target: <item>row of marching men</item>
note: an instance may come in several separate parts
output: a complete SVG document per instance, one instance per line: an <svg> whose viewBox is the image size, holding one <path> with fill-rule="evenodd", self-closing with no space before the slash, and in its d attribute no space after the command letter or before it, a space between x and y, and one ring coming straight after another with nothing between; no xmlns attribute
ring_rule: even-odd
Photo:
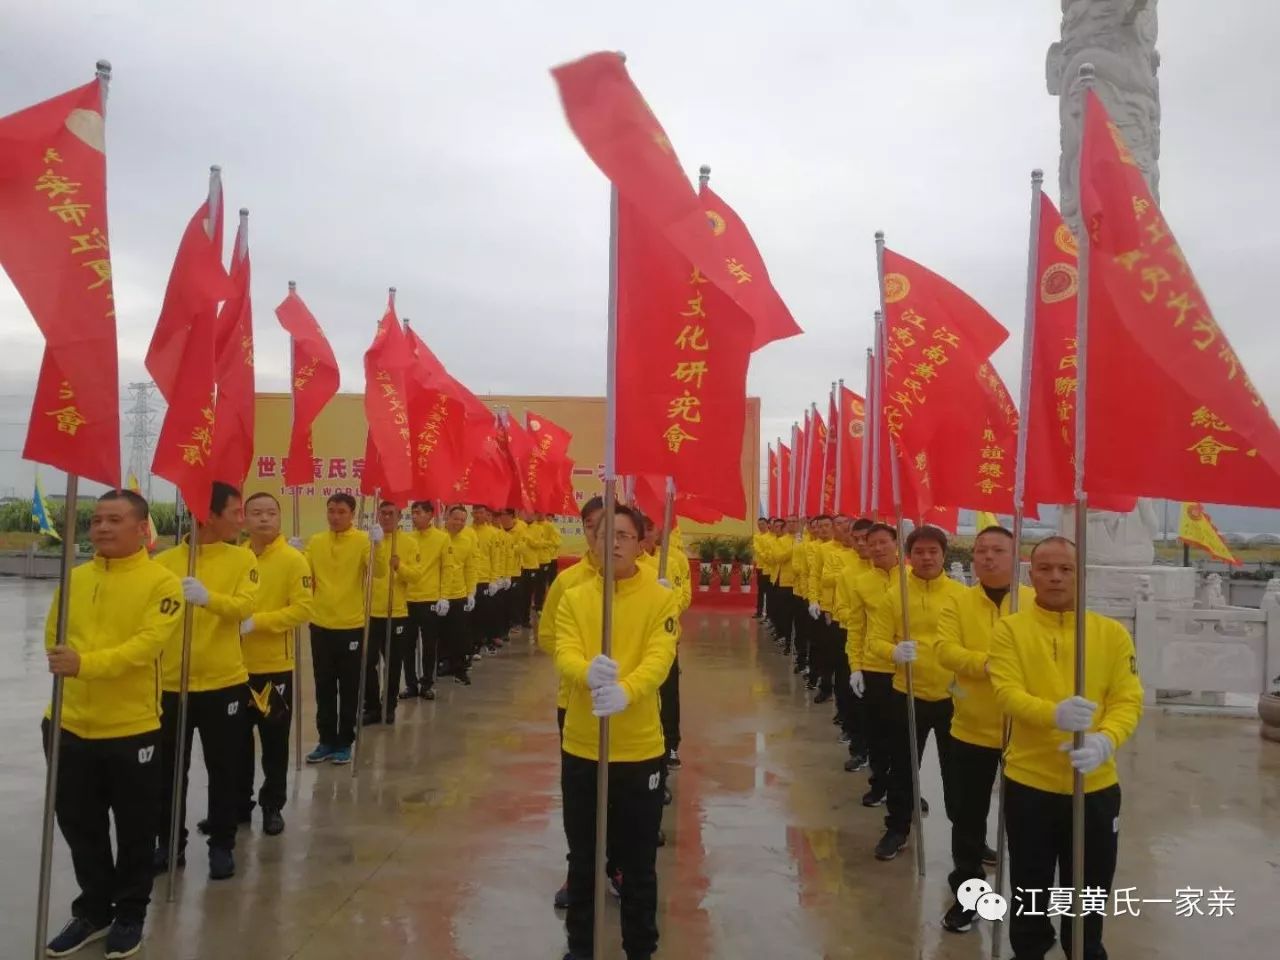
<svg viewBox="0 0 1280 960"><path fill-rule="evenodd" d="M997 863L987 837L991 797L1002 767L1012 906L1009 922L1010 943L1018 960L1042 958L1055 946L1054 926L1034 897L1054 887L1073 888L1071 853L1073 771L1085 777L1084 888L1110 891L1116 867L1121 792L1113 756L1137 728L1143 705L1133 640L1121 623L1091 611L1086 614L1086 673L1081 695L1074 688L1077 551L1069 539L1051 536L1030 551L1030 587L1015 576L1020 554L1008 529L991 525L978 533L973 548L974 585L967 586L945 575L948 536L935 526L918 526L906 537L906 630L896 527L864 518L822 516L804 522L796 518L760 520L754 542L762 589L761 611L782 653L794 653L796 674L805 676L817 704L834 698L841 741L848 745L847 772L870 768L863 807L887 806L884 835L873 850L876 860L891 860L908 845L913 819L912 759L907 706L910 675L918 763L932 734L941 770L944 808L952 826L950 887L956 898L941 920L944 930L961 935L977 922L973 891L986 889L986 868ZM1085 958L1105 958L1100 910L1084 917ZM1071 921L1063 916L1061 946L1070 955Z"/></svg>
<svg viewBox="0 0 1280 960"><path fill-rule="evenodd" d="M295 672L294 629L309 623L318 739L306 762L350 764L356 729L365 621L369 620L363 724L390 722L398 699L432 698L438 663L461 684L470 685L470 664L530 624L554 573L560 537L548 520L474 507L469 527L465 507L450 507L441 529L429 501L412 505L412 531L400 533L401 509L384 501L367 530L357 528L355 498L340 492L327 500L327 530L302 543L282 536L280 503L268 492L242 496L229 484L215 483L207 521L195 528L196 574L188 575L190 538L152 558L147 554L149 508L145 498L117 489L97 500L89 529L95 557L70 573L66 645L55 647L57 594L45 625L49 672L64 678L54 807L59 827L68 845L80 893L72 903L72 918L47 946L48 956L66 956L105 938L105 957L123 959L139 951L154 873L185 865L187 768L177 805L172 797L181 735L185 769L198 732L208 776L208 815L197 825L208 837L209 876L216 881L233 877L237 828L251 821L258 739L263 777L256 799L267 836L282 833ZM185 610L192 608L186 728L179 731ZM173 810L178 815L177 850L169 850ZM50 711L42 726L47 750L51 744ZM112 852L109 817L115 821L116 852Z"/></svg>

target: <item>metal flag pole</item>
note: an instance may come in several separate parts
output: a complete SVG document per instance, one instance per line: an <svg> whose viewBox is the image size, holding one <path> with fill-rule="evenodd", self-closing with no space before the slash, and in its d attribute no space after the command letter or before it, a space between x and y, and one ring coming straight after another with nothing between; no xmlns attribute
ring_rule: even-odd
<svg viewBox="0 0 1280 960"><path fill-rule="evenodd" d="M866 352L866 371L865 376L864 425L862 437L862 453L860 466L859 515L866 516L869 511L869 490L871 453L869 449L871 433L868 422L872 408L871 384L873 377L873 367L874 363L872 350L868 348Z"/></svg>
<svg viewBox="0 0 1280 960"><path fill-rule="evenodd" d="M1084 697L1086 657L1087 594L1087 496L1085 491L1086 411L1088 352L1089 238L1088 229L1080 229L1077 238L1078 271L1076 348L1077 356L1077 382L1074 459L1076 574L1074 692L1076 696ZM1080 908L1083 883L1085 840L1085 798L1083 773L1073 769L1072 813L1072 869L1074 913L1071 920L1072 940L1071 960L1084 960L1084 915ZM1094 66L1084 62L1079 69L1080 117L1086 117L1087 98L1094 82ZM1078 731L1073 734L1073 750L1082 748L1084 732ZM1079 183L1083 183L1083 161L1086 145L1081 141ZM1087 122L1081 129L1087 131Z"/></svg>
<svg viewBox="0 0 1280 960"><path fill-rule="evenodd" d="M905 672L909 749L913 805L912 818L918 874L925 877L926 870L922 829L922 812L917 732L912 663L905 663ZM906 564L902 486L896 444L891 431L888 436L892 497L896 521L899 568L899 584L902 618L903 640L911 639L910 624L907 569ZM878 332L877 349L882 356L887 350L884 292L884 232L876 231L875 236L878 282L881 310L877 325Z"/></svg>
<svg viewBox="0 0 1280 960"><path fill-rule="evenodd" d="M613 550L615 536L617 416L618 263L619 199L616 186L610 186L610 210L606 409L604 464L604 514L601 533L603 537L602 556L603 591L601 637L601 654L606 657L611 656L615 569ZM609 772L609 718L600 716L598 731L598 754L596 788L593 914L593 956L605 956L606 861Z"/></svg>
<svg viewBox="0 0 1280 960"><path fill-rule="evenodd" d="M387 609L386 626L383 645L384 690L382 716L384 725L390 723L390 704L393 693L391 686L392 631L396 572L392 567L392 563L396 556L397 537L399 530L399 515L389 539Z"/></svg>
<svg viewBox="0 0 1280 960"><path fill-rule="evenodd" d="M376 558L376 549L370 540L370 551L365 573L364 596L364 619L360 650L359 681L356 697L355 731L353 744L352 773L353 778L357 777L359 764L362 755L360 750L365 694L365 686L367 679L367 652L370 639L370 623L372 608L373 574ZM359 516L363 517L366 505L366 495L362 493L359 504ZM380 488L375 488L372 496L376 505L380 500Z"/></svg>
<svg viewBox="0 0 1280 960"><path fill-rule="evenodd" d="M183 602L182 642L176 746L168 847L168 870L166 900L171 903L176 899L176 880L179 852L181 812L185 812L184 771L188 761L186 732L189 716L189 690L194 614L192 603ZM218 226L216 221L220 205L217 201L221 193L220 167L214 164L210 169L206 234L211 239L215 236ZM197 574L200 527L189 509L187 577L195 578Z"/></svg>
<svg viewBox="0 0 1280 960"><path fill-rule="evenodd" d="M46 955L48 932L48 907L50 896L56 801L60 765L61 723L63 708L64 678L55 674L52 683L44 805L42 819L41 854L38 880L37 909L34 954L35 960L42 960ZM78 475L67 473L59 577L59 589L55 628L55 647L64 647L67 641L70 590L70 577L75 557L78 484ZM96 62L96 75L99 81L103 116L105 116L111 70L110 62L104 59Z"/></svg>
<svg viewBox="0 0 1280 960"><path fill-rule="evenodd" d="M784 492L782 482L783 456L782 452L783 446L782 439L780 436L776 438L777 460L777 489L774 493L773 517L782 517L784 514L784 501L783 496Z"/></svg>
<svg viewBox="0 0 1280 960"><path fill-rule="evenodd" d="M835 477L833 500L833 513L844 513L843 500L843 470L845 435L846 431L844 420L844 405L843 401L844 387L844 379L839 379L833 389L835 399L836 421L836 454Z"/></svg>
<svg viewBox="0 0 1280 960"><path fill-rule="evenodd" d="M1030 414L1029 407L1034 350L1036 303L1038 288L1038 247L1043 173L1039 168L1031 171L1031 192L1030 223L1024 317L1023 345L1019 405L1020 414L1017 434L1013 497L1013 567L1010 594L1010 614L1018 612L1021 575L1020 546L1022 537L1025 501L1026 451ZM994 892L1002 895L1007 867L1006 814L1006 780L1001 769L997 806L997 838ZM992 960L999 960L1002 947L1003 924L993 924L990 956ZM1011 718L1002 717L1002 766L1011 736Z"/></svg>
<svg viewBox="0 0 1280 960"><path fill-rule="evenodd" d="M822 514L827 512L827 500L826 479L828 475L829 463L829 441L824 437L822 455L822 471L820 479L820 491L818 513ZM836 385L834 381L831 385L831 397L834 402ZM830 431L835 429L834 421L827 424L828 437ZM833 408L829 404L828 413ZM817 411L815 403L814 409L816 415ZM834 506L832 512L835 512Z"/></svg>
<svg viewBox="0 0 1280 960"><path fill-rule="evenodd" d="M666 579L670 546L670 539L674 518L674 504L676 489L673 477L669 476L666 479L666 487L662 531L659 556L658 575L660 579Z"/></svg>
<svg viewBox="0 0 1280 960"><path fill-rule="evenodd" d="M300 772L303 764L302 733L302 709L301 656L301 627L294 627L293 632L294 663L293 700L295 751L295 772ZM292 489L291 497L292 507L292 536L296 541L300 536L300 488L295 485ZM290 376L291 424L296 417L294 398L294 382L295 366L293 337L290 337ZM288 284L289 296L296 296L296 282L291 280Z"/></svg>
<svg viewBox="0 0 1280 960"><path fill-rule="evenodd" d="M791 443L790 468L787 487L787 516L795 515L797 511L797 499L796 494L798 483L799 466L801 458L801 453L799 449L799 426L798 422L793 421L791 432Z"/></svg>
<svg viewBox="0 0 1280 960"><path fill-rule="evenodd" d="M866 423L868 427L867 434L871 442L869 490L869 499L866 504L865 513L870 516L875 515L880 506L881 452L881 380L882 372L881 329L883 314L881 310L876 310L873 315L874 336L876 345L873 353L869 350L869 359L871 366L871 378L868 382L866 405Z"/></svg>

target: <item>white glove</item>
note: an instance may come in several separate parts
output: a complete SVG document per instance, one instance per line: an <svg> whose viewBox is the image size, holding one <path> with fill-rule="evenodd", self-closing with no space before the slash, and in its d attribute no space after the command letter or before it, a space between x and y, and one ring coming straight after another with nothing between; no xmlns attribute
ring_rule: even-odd
<svg viewBox="0 0 1280 960"><path fill-rule="evenodd" d="M850 679L850 686L853 693L857 698L862 698L865 693L865 681L863 672L859 670L852 673Z"/></svg>
<svg viewBox="0 0 1280 960"><path fill-rule="evenodd" d="M300 537L291 537L288 542L290 546L300 551L305 551L305 541Z"/></svg>
<svg viewBox="0 0 1280 960"><path fill-rule="evenodd" d="M1093 720L1093 716L1097 708L1097 704L1079 696L1073 696L1056 704L1054 715L1054 722L1057 729L1068 732L1079 732L1087 730Z"/></svg>
<svg viewBox="0 0 1280 960"><path fill-rule="evenodd" d="M671 589L671 582L664 577L658 579L658 583L667 589Z"/></svg>
<svg viewBox="0 0 1280 960"><path fill-rule="evenodd" d="M379 544L385 539L385 533L379 524L374 524L369 528L368 533L371 543L375 545Z"/></svg>
<svg viewBox="0 0 1280 960"><path fill-rule="evenodd" d="M450 607L450 601L443 599L436 602L433 608L437 615L442 617L448 614Z"/></svg>
<svg viewBox="0 0 1280 960"><path fill-rule="evenodd" d="M240 625L240 632L241 636L253 633L255 629L254 623L254 619L251 617L242 621Z"/></svg>
<svg viewBox="0 0 1280 960"><path fill-rule="evenodd" d="M509 589L512 585L512 579L509 577L504 577L502 580L502 589L505 590Z"/></svg>
<svg viewBox="0 0 1280 960"><path fill-rule="evenodd" d="M184 598L187 602L197 606L206 606L210 599L209 591L198 579L191 577L184 577L181 582Z"/></svg>
<svg viewBox="0 0 1280 960"><path fill-rule="evenodd" d="M498 582L491 582L486 587L486 595L490 597L496 596L500 589Z"/></svg>
<svg viewBox="0 0 1280 960"><path fill-rule="evenodd" d="M1114 755L1114 747L1109 736L1101 733L1085 733L1082 739L1082 746L1075 750L1071 741L1061 744L1060 750L1069 753L1072 768L1086 775L1096 770Z"/></svg>
<svg viewBox="0 0 1280 960"><path fill-rule="evenodd" d="M917 645L915 641L908 640L904 640L897 643L894 647L892 655L892 659L894 663L900 665L912 663L917 659Z"/></svg>
<svg viewBox="0 0 1280 960"><path fill-rule="evenodd" d="M597 655L589 664L587 674L587 684L593 690L608 684L616 683L618 676L618 665L616 661L603 655Z"/></svg>
<svg viewBox="0 0 1280 960"><path fill-rule="evenodd" d="M464 611L467 612L474 610L476 600L475 599L475 594L471 593L467 598L464 604Z"/></svg>
<svg viewBox="0 0 1280 960"><path fill-rule="evenodd" d="M629 699L625 690L617 683L612 683L592 690L593 715L597 717L609 717L621 712L626 709L629 704Z"/></svg>
<svg viewBox="0 0 1280 960"><path fill-rule="evenodd" d="M820 605L816 602L811 602L808 607L809 614L812 619L818 619L821 613Z"/></svg>

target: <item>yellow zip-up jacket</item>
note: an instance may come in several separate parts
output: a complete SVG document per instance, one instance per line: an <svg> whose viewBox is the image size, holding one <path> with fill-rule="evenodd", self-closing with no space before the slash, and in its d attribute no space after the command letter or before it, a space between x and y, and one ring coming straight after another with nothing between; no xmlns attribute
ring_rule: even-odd
<svg viewBox="0 0 1280 960"><path fill-rule="evenodd" d="M819 573L816 578L816 584L819 605L824 612L831 615L834 621L836 607L835 596L836 586L843 568L849 558L857 559L856 551L833 540L824 544L820 553Z"/></svg>
<svg viewBox="0 0 1280 960"><path fill-rule="evenodd" d="M443 562L443 551L449 540L448 534L442 529L433 526L424 531L415 530L407 536L413 540L417 551L417 577L408 584L406 598L407 602L434 602L440 599L440 587ZM479 574L479 560L481 551L476 550L477 577Z"/></svg>
<svg viewBox="0 0 1280 960"><path fill-rule="evenodd" d="M520 578L522 571L520 563L516 527L514 526L509 530L499 528L498 550L501 556L500 567L502 576L515 580Z"/></svg>
<svg viewBox="0 0 1280 960"><path fill-rule="evenodd" d="M911 639L917 642L917 658L912 665L914 698L926 701L939 701L949 698L953 674L938 663L933 643L939 616L949 600L962 594L967 588L943 573L932 580L923 580L910 572L907 582ZM868 648L891 663L893 648L903 637L901 587L887 591L884 603L880 604L871 616L867 640ZM906 693L906 665L896 666L893 687L900 692Z"/></svg>
<svg viewBox="0 0 1280 960"><path fill-rule="evenodd" d="M793 576L793 591L796 596L808 601L808 541L803 538L792 543L792 557L791 561Z"/></svg>
<svg viewBox="0 0 1280 960"><path fill-rule="evenodd" d="M811 602L820 601L822 569L827 553L826 548L831 541L824 541L816 537L806 542L806 583L807 597Z"/></svg>
<svg viewBox="0 0 1280 960"><path fill-rule="evenodd" d="M997 702L1012 721L1011 739L1004 758L1006 774L1016 782L1035 789L1060 794L1071 794L1073 774L1068 755L1059 748L1072 739L1072 734L1058 730L1053 722L1056 704L1074 694L1075 614L1045 611L1033 602L1028 608L998 621L991 641L990 672ZM1086 657L1083 696L1099 705L1090 731L1106 734L1117 749L1134 733L1142 712L1142 689L1132 637L1119 622L1089 611L1086 621ZM1084 791L1103 790L1119 781L1113 758L1085 777Z"/></svg>
<svg viewBox="0 0 1280 960"><path fill-rule="evenodd" d="M394 536L395 546L394 555L399 558L399 569L395 572L393 588L390 565L393 535L387 534L382 542L377 545L374 580L372 586L371 617L388 618L388 593L392 599L390 618L408 617L407 598L408 587L420 578L423 572L420 562L415 538L399 530Z"/></svg>
<svg viewBox="0 0 1280 960"><path fill-rule="evenodd" d="M441 598L451 602L464 600L475 593L477 584L475 568L475 557L478 547L478 539L465 530L455 535L446 534L448 541L444 547L441 578Z"/></svg>
<svg viewBox="0 0 1280 960"><path fill-rule="evenodd" d="M794 590L795 582L795 572L793 566L793 554L795 546L794 535L785 532L775 537L772 551L777 571L775 582L779 586Z"/></svg>
<svg viewBox="0 0 1280 960"><path fill-rule="evenodd" d="M836 623L843 624L840 615L849 604L849 598L840 597L840 583L848 577L851 587L856 578L872 569L870 562L862 559L853 547L837 547L824 563L822 580L824 609L829 609Z"/></svg>
<svg viewBox="0 0 1280 960"><path fill-rule="evenodd" d="M189 690L193 692L216 690L247 682L248 676L241 645L240 624L251 615L259 588L259 575L256 557L249 549L224 542L198 546L196 577L209 591L209 604L194 608L190 663ZM170 636L163 655L162 690L176 693L180 688L183 637L180 630ZM180 578L186 575L188 567L188 543L184 542L155 556L155 561Z"/></svg>
<svg viewBox="0 0 1280 960"><path fill-rule="evenodd" d="M629 697L628 708L610 718L610 761L631 762L656 759L664 754L665 746L659 712L659 687L668 675L675 657L678 625L678 603L675 593L659 584L653 572L642 566L635 575L615 583L611 656L619 665L619 682ZM567 682L569 693L563 739L564 752L588 760L598 760L598 719L593 716L591 692L586 680L589 661L600 653L604 580L599 575L566 591L556 613L556 666Z"/></svg>
<svg viewBox="0 0 1280 960"><path fill-rule="evenodd" d="M80 654L79 675L64 678L61 728L83 739L127 738L160 728L160 657L174 634L181 635L183 597L180 580L161 565L152 562L144 548L129 557L110 560L99 556L71 570L66 644ZM45 625L45 647L54 648L60 587L54 593Z"/></svg>
<svg viewBox="0 0 1280 960"><path fill-rule="evenodd" d="M475 537L477 544L474 560L477 582L486 584L502 576L499 565L495 559L495 553L497 530L491 523L480 526L473 525L469 528Z"/></svg>
<svg viewBox="0 0 1280 960"><path fill-rule="evenodd" d="M766 576L770 575L768 551L765 540L772 535L767 532L762 533L758 531L752 535L752 549L753 563L764 572Z"/></svg>
<svg viewBox="0 0 1280 960"><path fill-rule="evenodd" d="M522 520L517 519L513 531L515 535L516 545L521 572L536 569L539 565L538 553L540 536L534 525L529 524Z"/></svg>
<svg viewBox="0 0 1280 960"><path fill-rule="evenodd" d="M779 572L780 559L776 554L777 539L771 531L765 534L759 535L758 545L756 555L756 562L770 578L776 586Z"/></svg>
<svg viewBox="0 0 1280 960"><path fill-rule="evenodd" d="M313 535L308 542L305 553L312 570L315 599L312 622L314 626L336 630L362 628L365 620L365 577L370 559L370 540L367 532L353 527L341 533L327 531Z"/></svg>
<svg viewBox="0 0 1280 960"><path fill-rule="evenodd" d="M869 570L861 573L847 569L837 585L836 619L846 630L846 657L853 672L862 671L888 674L896 672L892 660L881 656L867 646L867 635L871 617L877 607L883 603L888 592L898 590L899 566L887 571L871 566Z"/></svg>
<svg viewBox="0 0 1280 960"><path fill-rule="evenodd" d="M589 551L582 559L559 573L548 591L538 626L537 638L540 649L554 657L556 652L556 637L557 611L566 591L598 576L599 571ZM560 710L568 707L569 686L564 676L559 676L557 706Z"/></svg>
<svg viewBox="0 0 1280 960"><path fill-rule="evenodd" d="M310 568L305 557L281 536L267 546L257 558L259 582L252 613L254 631L242 637L242 652L248 674L282 673L292 671L295 666L292 630L311 620L314 600Z"/></svg>
<svg viewBox="0 0 1280 960"><path fill-rule="evenodd" d="M540 566L547 564L554 560L558 552L560 540L559 532L551 522L544 520L534 524L538 537L537 558Z"/></svg>
<svg viewBox="0 0 1280 960"><path fill-rule="evenodd" d="M979 582L969 588L946 605L939 617L934 645L938 664L955 674L954 713L951 725L952 736L967 743L988 748L1001 748L1003 740L1003 718L986 671L993 632L999 619L1011 611L1011 594L1006 594L998 610ZM1024 610L1034 603L1034 589L1022 584L1019 588L1019 609Z"/></svg>

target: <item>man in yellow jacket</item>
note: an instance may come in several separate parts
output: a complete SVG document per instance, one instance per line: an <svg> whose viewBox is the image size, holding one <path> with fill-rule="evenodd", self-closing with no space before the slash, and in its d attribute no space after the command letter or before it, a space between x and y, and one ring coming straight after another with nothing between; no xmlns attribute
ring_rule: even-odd
<svg viewBox="0 0 1280 960"><path fill-rule="evenodd" d="M475 504L472 508L472 524L470 528L476 540L476 548L473 559L477 582L477 603L472 619L474 629L482 638L485 646L491 650L500 649L507 639L507 628L505 624L503 555L502 546L503 534L495 524L493 511L485 505Z"/></svg>
<svg viewBox="0 0 1280 960"><path fill-rule="evenodd" d="M681 616L692 604L691 569L687 555L670 539L665 573L660 571L661 529L650 517L644 517L645 529L641 561L647 560L655 573L663 573L659 581L674 591L678 600L678 611ZM678 753L681 740L680 724L679 647L678 643L682 630L677 631L677 653L669 674L660 687L661 718L667 752L665 770L678 770L681 765Z"/></svg>
<svg viewBox="0 0 1280 960"><path fill-rule="evenodd" d="M793 621L795 662L793 673L805 676L807 689L813 689L816 685L816 673L810 677L809 670L812 653L813 622L814 618L811 612L809 594L808 543L812 537L811 524L797 518L794 537L791 542L791 566L793 581L792 616Z"/></svg>
<svg viewBox="0 0 1280 960"><path fill-rule="evenodd" d="M839 547L834 538L834 517L824 514L813 519L814 537L806 544L806 566L808 573L809 612L812 632L809 686L818 690L814 698L814 703L823 703L831 699L836 657L838 650L832 614L833 602L823 606L824 590L824 568L833 550Z"/></svg>
<svg viewBox="0 0 1280 960"><path fill-rule="evenodd" d="M449 508L446 521L447 542L444 546L441 573L441 594L435 610L441 619L441 636L449 661L449 669L456 683L471 686L469 673L473 647L474 626L469 621L475 610L477 584L475 568L475 556L478 546L478 538L466 531L467 510L459 504Z"/></svg>
<svg viewBox="0 0 1280 960"><path fill-rule="evenodd" d="M992 635L999 620L1010 612L1017 559L1011 531L997 525L983 529L974 540L973 569L978 582L951 601L940 614L934 646L939 664L955 674L950 776L943 784L948 813L951 819L953 869L948 878L953 894L968 880L985 880L984 863L995 864L995 854L985 843L991 796L1001 756L1004 723L988 675ZM977 912L966 909L957 899L944 915L942 925L948 932L963 933L970 929ZM1018 586L1018 608L1029 609L1035 594L1028 586Z"/></svg>
<svg viewBox="0 0 1280 960"><path fill-rule="evenodd" d="M775 623L778 629L777 637L785 654L792 654L796 620L795 613L797 602L794 590L796 581L793 561L796 536L799 528L799 520L793 516L784 521L782 529L775 539L772 550L772 554L778 573L776 583L779 609Z"/></svg>
<svg viewBox="0 0 1280 960"><path fill-rule="evenodd" d="M876 859L892 860L908 841L913 817L911 750L919 761L932 731L944 782L949 778L951 761L950 723L952 714L950 687L953 674L938 664L933 644L939 616L950 599L964 593L964 587L943 573L948 539L939 528L925 525L912 530L905 545L912 569L907 576L909 633L904 630L901 589L891 590L872 616L866 645L880 657L889 658L895 665L888 732L890 755L886 832L875 848ZM911 668L916 725L916 744L910 744L906 676Z"/></svg>
<svg viewBox="0 0 1280 960"><path fill-rule="evenodd" d="M900 589L896 527L860 520L854 525L866 523L864 545L871 568L863 573L853 564L848 565L837 586L837 617L846 631L845 657L850 667L849 687L862 709L855 708L855 715L860 721L864 752L855 754L853 748L861 745L856 732L850 746L852 755L845 765L845 770L852 773L870 765L869 789L860 800L865 807L874 807L886 801L891 757L889 731L892 720L892 684L895 668L891 659L881 656L867 646L867 636L871 616L890 594Z"/></svg>
<svg viewBox="0 0 1280 960"><path fill-rule="evenodd" d="M1051 537L1038 543L1030 555L1035 604L998 622L991 643L990 676L998 705L1011 721L1011 735L1005 755L1006 821L1014 902L1009 915L1009 942L1017 957L1046 957L1055 942L1052 920L1044 915L1044 902L1028 904L1019 892L1078 885L1110 892L1116 867L1121 796L1114 754L1136 730L1142 711L1142 692L1133 640L1120 622L1086 611L1085 639L1087 650L1083 690L1076 694L1074 681L1077 559L1075 545L1064 537ZM1072 790L1075 771L1084 776L1084 877L1072 878ZM1104 958L1102 913L1089 913L1084 920L1084 957ZM1071 919L1062 917L1061 938L1064 953L1071 956ZM1075 733L1083 735L1079 749L1072 744Z"/></svg>
<svg viewBox="0 0 1280 960"><path fill-rule="evenodd" d="M384 500L378 504L377 521L384 537L376 547L375 573L372 587L369 638L365 680L363 725L394 724L398 690L405 659L412 653L409 643L410 622L407 604L407 588L421 576L416 540L411 536L398 531L402 510L393 502ZM379 679L379 665L386 673ZM384 691L388 697L384 711Z"/></svg>
<svg viewBox="0 0 1280 960"><path fill-rule="evenodd" d="M176 855L179 867L185 864L186 831L186 787L193 734L198 731L208 779L208 835L210 879L225 879L235 875L234 850L240 802L239 782L249 698L248 675L241 646L241 623L251 615L259 587L259 571L252 551L234 544L244 523L240 492L226 483L214 482L207 522L196 528L196 575L187 577L190 540L157 555L154 561L182 579L184 599L195 608L191 635L187 719L186 730L178 730L183 644L181 630L170 636L162 661L162 746L164 783L155 861L158 873L168 869L169 855ZM178 736L186 740L181 794L177 807L179 822L178 850L168 850Z"/></svg>
<svg viewBox="0 0 1280 960"><path fill-rule="evenodd" d="M783 608L789 609L789 603L783 603L780 581L781 571L781 557L778 546L785 534L785 521L781 518L772 518L769 523L769 533L761 542L763 553L763 568L769 573L769 591L766 600L766 624L771 631L775 641L782 647L784 639L782 628ZM786 652L790 652L789 636L785 644Z"/></svg>
<svg viewBox="0 0 1280 960"><path fill-rule="evenodd" d="M756 608L752 619L761 620L766 618L766 601L771 582L767 567L765 540L770 534L770 523L768 518L760 517L757 521L757 531L752 537L752 557L756 572Z"/></svg>
<svg viewBox="0 0 1280 960"><path fill-rule="evenodd" d="M71 569L66 643L55 647L59 591L55 591L44 628L49 673L63 678L59 768L54 803L58 824L70 850L79 895L72 903L72 920L48 943L49 956L65 956L105 936L107 956L130 956L140 945L153 882L153 857L161 792L159 659L174 633L180 633L183 597L180 579L147 557L149 510L145 499L130 491L112 490L97 500L88 533L96 552L92 561ZM48 710L41 726L47 752L52 734ZM116 848L113 858L110 819L114 819Z"/></svg>
<svg viewBox="0 0 1280 960"><path fill-rule="evenodd" d="M829 633L830 657L832 661L831 689L836 703L836 710L833 722L841 728L841 741L848 744L850 757L865 756L866 750L861 733L862 726L855 715L858 702L852 693L849 682L851 672L845 652L846 632L838 615L837 589L846 569L852 566L862 573L870 567L860 556L854 544L855 536L852 530L853 519L846 515L839 515L834 518L832 541L828 544L822 567L820 602Z"/></svg>
<svg viewBox="0 0 1280 960"><path fill-rule="evenodd" d="M411 507L411 517L414 529L408 536L413 540L418 556L418 577L408 584L406 600L409 617L409 644L404 660L405 690L399 694L400 699L422 698L428 700L436 699L434 685L439 655L439 619L433 608L439 600L443 553L448 537L444 530L435 525L435 507L431 501L415 501ZM478 606L474 616L477 620L481 617L479 606L481 597L477 595ZM417 660L421 654L421 677Z"/></svg>
<svg viewBox="0 0 1280 960"><path fill-rule="evenodd" d="M255 727L261 741L263 782L256 800L262 812L264 834L277 835L285 829L281 812L286 800L289 743L295 684L294 630L311 619L313 599L310 567L301 552L289 545L281 534L281 508L272 494L258 491L245 501L244 508L248 546L257 559L259 581L252 614L240 624L242 650L248 675L250 699L240 762L240 821L245 820L252 809L255 774Z"/></svg>
<svg viewBox="0 0 1280 960"><path fill-rule="evenodd" d="M610 818L609 851L620 892L623 948L629 958L651 958L658 944L656 853L662 811L661 770L665 746L661 725L658 689L673 665L678 627L678 601L675 592L659 584L652 571L637 565L644 522L634 510L620 506L615 517L615 542L599 546L614 551L613 639L610 657L600 652L604 584L598 577L567 590L556 613L556 665L570 692L561 749L565 828L569 843L569 902L566 924L570 959L592 957L598 732L598 717L611 717L608 765ZM598 542L607 526L602 521L595 532Z"/></svg>
<svg viewBox="0 0 1280 960"><path fill-rule="evenodd" d="M365 580L371 563L377 565L371 548L383 539L382 527L373 523L367 532L355 528L355 499L348 493L335 493L327 499L328 531L312 535L304 550L313 574L314 604L311 634L311 652L316 695L316 724L320 742L305 759L310 765L328 761L338 764L350 763L355 731L362 640L366 616Z"/></svg>

